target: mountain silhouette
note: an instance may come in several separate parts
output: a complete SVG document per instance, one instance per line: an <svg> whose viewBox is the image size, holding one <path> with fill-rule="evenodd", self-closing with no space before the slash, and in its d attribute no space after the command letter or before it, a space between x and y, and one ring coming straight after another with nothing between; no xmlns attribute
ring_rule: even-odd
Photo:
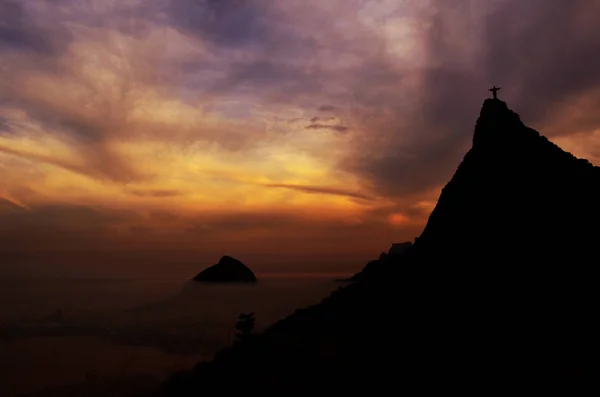
<svg viewBox="0 0 600 397"><path fill-rule="evenodd" d="M467 153L452 179L444 188L423 232L413 247L422 262L453 256L474 265L480 265L482 260L490 261L506 260L502 267L516 266L545 273L556 272L577 272L589 267L589 254L595 251L594 245L600 233L595 226L600 219L600 169L564 151L534 130L524 125L517 114L508 109L504 101L489 99L484 102L475 130L472 149ZM521 261L527 261L527 266L521 266ZM542 262L552 259L551 264Z"/></svg>
<svg viewBox="0 0 600 397"><path fill-rule="evenodd" d="M366 393L373 395L416 390L421 394L457 391L476 395L548 391L575 394L578 390L597 386L598 325L595 318L598 304L598 264L596 246L600 231L600 169L567 153L521 122L520 117L497 98L485 100L475 127L473 145L443 190L424 230L414 243L397 255L381 258L385 266L370 265L359 281L343 287L317 305L299 310L249 341L223 350L210 363L201 363L192 371L172 378L157 392L163 396L187 396L215 393L227 395L255 390L264 395L305 395L330 392L336 395Z"/></svg>

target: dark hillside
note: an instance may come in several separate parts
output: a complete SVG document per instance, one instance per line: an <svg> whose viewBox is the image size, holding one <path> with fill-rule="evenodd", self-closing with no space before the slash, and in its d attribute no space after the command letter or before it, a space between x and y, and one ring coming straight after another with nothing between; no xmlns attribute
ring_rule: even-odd
<svg viewBox="0 0 600 397"><path fill-rule="evenodd" d="M368 276L338 291L318 305L299 311L259 335L222 352L212 362L200 365L193 371L173 379L160 391L161 395L176 396L245 393L267 395L354 394L415 393L456 391L484 396L498 392L548 391L575 394L577 388L599 386L591 381L600 377L598 362L598 245L600 230L600 169L565 152L529 127L500 100L485 100L476 125L472 147L445 188L420 238L399 256L382 259L386 266L372 266Z"/></svg>

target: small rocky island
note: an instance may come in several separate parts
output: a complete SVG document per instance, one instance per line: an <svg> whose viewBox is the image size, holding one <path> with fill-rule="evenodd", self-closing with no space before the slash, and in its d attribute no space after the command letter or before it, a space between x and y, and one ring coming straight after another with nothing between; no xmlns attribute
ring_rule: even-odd
<svg viewBox="0 0 600 397"><path fill-rule="evenodd" d="M193 278L193 280L198 282L219 283L256 283L257 279L255 275L250 268L249 268L240 261L230 256L223 256L218 263L205 269Z"/></svg>

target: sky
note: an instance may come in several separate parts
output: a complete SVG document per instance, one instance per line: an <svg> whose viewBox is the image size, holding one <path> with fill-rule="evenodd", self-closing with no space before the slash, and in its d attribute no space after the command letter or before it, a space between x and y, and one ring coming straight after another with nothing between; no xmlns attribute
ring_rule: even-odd
<svg viewBox="0 0 600 397"><path fill-rule="evenodd" d="M393 244L419 236L441 191L470 147L474 125L490 86L501 85L499 95L524 121L570 152L600 165L600 2L591 0L157 0L0 0L0 275L23 274L181 274L215 263L221 255L234 255L259 271L353 272Z"/></svg>

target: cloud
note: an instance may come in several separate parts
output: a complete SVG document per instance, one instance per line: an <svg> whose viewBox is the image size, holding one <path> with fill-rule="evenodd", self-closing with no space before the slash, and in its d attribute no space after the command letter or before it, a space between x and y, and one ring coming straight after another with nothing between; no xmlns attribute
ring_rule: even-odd
<svg viewBox="0 0 600 397"><path fill-rule="evenodd" d="M9 120L5 118L0 116L0 134L7 134L12 132L12 128L10 124L11 124Z"/></svg>
<svg viewBox="0 0 600 397"><path fill-rule="evenodd" d="M107 208L95 208L83 205L57 204L47 204L25 208L19 206L20 210L3 215L3 221L2 230L9 230L24 229L31 230L35 229L40 230L77 230L115 225L131 219L137 219L139 216L133 212Z"/></svg>
<svg viewBox="0 0 600 397"><path fill-rule="evenodd" d="M344 132L348 130L348 127L340 125L319 124L312 124L304 128L309 129L329 129L338 132Z"/></svg>
<svg viewBox="0 0 600 397"><path fill-rule="evenodd" d="M338 109L337 107L329 105L323 105L319 107L318 110L322 112L332 112Z"/></svg>
<svg viewBox="0 0 600 397"><path fill-rule="evenodd" d="M39 249L61 250L74 248L83 249L95 246L98 239L106 243L112 227L127 219L123 214L113 210L98 210L90 207L79 205L43 205L43 206L27 208L18 207L11 211L0 211L0 252L27 251L35 251Z"/></svg>
<svg viewBox="0 0 600 397"><path fill-rule="evenodd" d="M15 232L34 226L54 239L90 228L87 245L122 239L136 246L197 245L191 234L216 248L231 244L268 247L267 241L303 241L306 248L320 239L343 251L342 235L348 241L368 240L371 248L381 241L404 239L422 228L443 184L450 178L471 143L474 125L490 85L503 86L499 94L529 124L576 153L598 160L600 33L596 19L600 5L592 0L494 0L403 1L383 0L280 1L204 0L9 1L0 1L0 161L2 212L30 209L9 222ZM109 220L104 214L120 208L140 215ZM81 226L62 224L58 212L65 219L77 219ZM32 218L46 219L44 226L35 223Z"/></svg>
<svg viewBox="0 0 600 397"><path fill-rule="evenodd" d="M9 198L0 197L0 214L5 213L21 212L25 210L27 209L21 204L12 200L7 199Z"/></svg>
<svg viewBox="0 0 600 397"><path fill-rule="evenodd" d="M267 14L270 9L262 6L268 1L257 2L244 0L232 0L228 1L214 0L168 0L166 9L169 16L170 23L197 35L219 47L234 48L243 47L247 45L255 45L260 42L271 38L270 32L272 24L276 22Z"/></svg>
<svg viewBox="0 0 600 397"><path fill-rule="evenodd" d="M135 171L128 169L127 164L122 164L124 160L110 153L101 152L91 153L92 158L87 161L97 163L103 162L105 166L97 167L90 167L89 164L80 164L58 157L44 154L13 149L0 144L0 152L20 157L25 159L48 164L82 175L89 176L100 179L108 179L126 181L140 178L134 175Z"/></svg>
<svg viewBox="0 0 600 397"><path fill-rule="evenodd" d="M279 256L280 260L287 255L340 252L340 257L349 258L358 251L364 254L386 248L381 238L391 233L399 233L407 238L415 233L419 225L409 224L400 229L385 217L350 218L330 213L312 214L286 210L259 211L237 209L178 217L149 216L130 211L119 211L105 207L99 208L71 205L48 205L24 209L5 200L0 200L0 257L17 259L14 254L25 252L45 261L44 254L60 257L65 253L76 251L88 256L100 251L124 265L128 256L126 252L164 251L169 252L189 252L188 260L200 254L262 254L272 257Z"/></svg>
<svg viewBox="0 0 600 397"><path fill-rule="evenodd" d="M136 196L143 197L156 198L167 197L171 197L178 196L183 194L183 192L177 190L167 189L149 189L145 190L137 189L132 189L128 191L128 192Z"/></svg>
<svg viewBox="0 0 600 397"><path fill-rule="evenodd" d="M214 238L219 241L219 234L226 234L230 243L235 243L232 249L249 249L253 251L308 252L317 247L322 252L337 252L353 246L367 252L381 244L380 237L394 231L408 238L415 232L415 224L400 230L385 217L369 216L358 218L343 217L325 213L319 215L288 211L259 212L234 210L227 213L215 214L189 219L189 233L210 240Z"/></svg>
<svg viewBox="0 0 600 397"><path fill-rule="evenodd" d="M327 122L335 120L335 117L318 117L316 116L310 119L311 124L312 123L316 123L319 121Z"/></svg>
<svg viewBox="0 0 600 397"><path fill-rule="evenodd" d="M591 1L577 0L567 5L560 1L520 3L513 0L502 0L486 5L470 0L457 0L446 2L404 2L332 1L326 10L316 2L187 1L161 1L112 3L98 9L84 3L64 2L70 13L55 13L56 23L40 23L41 12L50 9L43 0L26 7L19 2L7 2L5 15L12 15L6 29L20 29L13 43L33 48L27 35L39 36L44 28L71 33L46 35L60 38L63 52L50 52L64 69L52 73L61 77L60 85L81 91L69 100L47 95L47 90L57 91L41 74L33 87L23 90L21 84L13 86L11 100L45 126L70 135L89 163L85 166L119 182L148 177L114 149L115 141L152 137L187 144L195 139L214 141L227 150L245 150L270 137L258 121L244 132L243 123L216 121L208 126L204 121L210 102L236 97L236 110L247 106L245 123L254 119L253 107L312 109L316 100L328 104L318 106L316 111L341 113L349 124L332 124L313 117L307 128L352 133L355 146L340 163L338 168L366 178L380 192L394 198L444 183L468 146L477 111L489 84L499 83L510 104L535 125L547 127L549 135L564 134L569 120L583 126L571 128L591 130L599 121L568 110L568 104L585 95L590 110L597 101L596 80L598 40L589 16L596 5ZM166 125L164 115L152 120L152 113L144 113L146 120L137 115L158 88L170 96L156 99L152 106L172 106L182 122ZM112 79L110 85L91 85L78 66L91 60L92 51L100 57L98 71ZM149 46L147 39L160 27L174 29L161 37L165 45ZM100 98L91 111L77 108L74 103L85 103L86 98ZM152 58L162 61L165 70L149 67ZM117 70L102 60L114 59L121 65ZM171 96L185 91L186 99ZM556 26L566 33L556 37ZM29 71L22 77L32 80ZM199 118L188 118L195 111Z"/></svg>
<svg viewBox="0 0 600 397"><path fill-rule="evenodd" d="M265 184L266 187L283 188L297 190L303 192L319 194L344 196L354 198L366 200L371 200L372 198L368 196L358 192L349 191L347 190L329 187L319 186L293 185L291 184Z"/></svg>
<svg viewBox="0 0 600 397"><path fill-rule="evenodd" d="M465 0L432 2L417 11L421 28L416 32L425 61L421 66L401 71L386 78L387 84L395 87L395 92L371 97L364 93L356 99L361 106L354 115L363 126L364 137L355 140L357 146L345 163L352 171L363 175L374 183L377 189L395 198L441 185L449 179L469 146L479 108L489 86L496 84L503 86L500 97L523 116L523 120L550 137L585 130L590 133L600 125L600 120L589 116L594 105L599 104L597 71L600 60L600 33L592 17L599 6L597 2L581 0L567 4L559 0L523 2L508 0L487 3ZM363 88L358 92L377 93L384 83L377 82L377 76L366 72L358 81ZM585 106L571 106L582 98L586 99ZM390 57L385 57L375 64L380 65Z"/></svg>
<svg viewBox="0 0 600 397"><path fill-rule="evenodd" d="M67 28L61 25L54 25L44 22L40 14L29 12L26 2L15 0L6 0L0 3L0 50L33 52L49 56L57 54L59 51L64 50L65 45L73 38ZM45 14L46 18L51 18L54 13Z"/></svg>

